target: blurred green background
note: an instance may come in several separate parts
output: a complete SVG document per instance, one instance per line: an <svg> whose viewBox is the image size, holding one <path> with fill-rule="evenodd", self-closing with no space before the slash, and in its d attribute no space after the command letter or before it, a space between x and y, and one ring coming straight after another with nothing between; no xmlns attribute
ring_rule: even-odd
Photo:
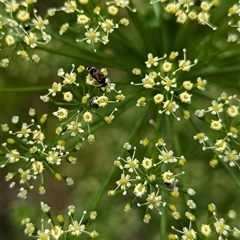
<svg viewBox="0 0 240 240"><path fill-rule="evenodd" d="M128 139L129 133L144 109L133 106L114 120L110 126L104 124L101 130L95 133L96 142L91 145L85 143L83 148L76 154L78 161L76 166L68 165L61 166L64 173L74 179L75 184L69 188L63 181L57 182L52 175L45 174L47 191L44 196L40 196L35 188L28 196L27 200L21 200L16 197L17 189L9 189L8 184L5 180L5 175L19 166L8 167L1 170L1 196L0 215L1 223L0 240L20 240L27 239L20 224L23 217L30 217L34 223L40 223L40 219L45 217L40 211L40 200L50 205L53 213L67 215L67 206L71 204L76 205L76 215L81 216L83 211L90 208L106 177L113 167L113 162L119 156L123 145ZM9 67L1 70L1 89L40 86L50 86L54 81L58 81L57 70L63 68L70 71L73 62L76 66L94 64L109 68L109 75L116 85L124 88L123 83L131 82L131 69L144 63L147 53L152 51L157 56L170 51L172 44L176 52L187 46L189 50L188 55L190 59L195 59L200 53L200 59L204 60L201 38L212 30L193 23L188 30L176 24L174 20L168 20L165 29L165 33L172 42L155 39L158 28L154 26L154 19L147 9L140 7L140 12L145 12L147 20L144 28L150 28L147 37L152 44L146 48L140 40L138 35L134 35L131 26L123 30L124 35L137 43L134 47L139 50L137 56L134 51L128 54L121 42L112 41L110 36L110 44L96 53L92 52L93 62L81 61L71 58L36 50L41 58L40 64L25 62L14 56ZM176 124L176 131L170 128L168 123L162 127L166 128L167 136L166 141L170 149L174 151L172 134L178 134L184 155L187 160L185 167L186 176L189 187L195 189L197 193L193 198L197 205L197 219L201 222L205 222L207 211L207 205L212 202L217 206L218 217L225 216L229 210L236 209L240 215L240 191L224 168L220 164L213 170L208 163L213 156L210 151L202 152L201 147L198 142L191 139L197 133L188 121L182 121ZM123 196L107 197L106 191L97 208L98 217L90 227L100 233L99 239L134 240L159 239L160 223L158 214L153 214L152 219L149 224L144 224L142 220L144 213L143 209L134 207L130 213L124 213L123 208L131 196ZM38 116L45 113L49 113L48 128L51 133L56 126L56 119L50 114L56 110L56 106L42 102L39 96L47 93L46 89L34 92L1 92L1 123L9 123L13 115L19 115L22 120L28 119L27 113L30 107L37 109ZM239 93L240 87L239 73L228 74L221 73L221 79L218 74L210 73L196 66L196 70L193 74L193 79L200 74L208 80L208 96L217 96L224 90L230 94ZM155 130L148 123L150 119L154 117L156 109L154 107L147 117L132 145L139 146L139 141L148 136L150 141ZM68 47L63 43L53 39L49 46L53 49L64 49L64 52L81 56L81 48ZM62 1L51 1L40 1L35 5L40 15L44 13L48 7L62 6ZM66 15L60 13L60 17L53 17L50 21L53 31L66 21ZM212 64L221 68L230 65L230 59L226 62L212 59ZM107 189L114 189L116 186L115 182L120 178L120 172L116 171L115 175ZM181 230L177 222L170 217L166 225L169 233L172 225ZM173 199L179 210L183 215L187 207L177 199ZM217 47L223 44L224 35L212 44ZM199 99L203 108L211 103L209 99ZM232 222L232 226L240 226L239 216ZM108 62L108 66L101 63L101 56ZM133 1L140 6L147 2L141 1ZM74 45L76 36L71 32L68 38L72 35ZM1 142L5 141L5 136L1 131ZM210 62L206 62L201 67L205 66L208 70ZM113 65L119 63L119 69L114 69ZM234 167L233 171L239 176L239 172ZM227 1L226 7L235 1ZM3 58L7 52L1 52ZM174 41L181 37L182 41ZM139 159L144 158L139 153ZM178 185L181 186L181 178ZM87 239L83 235L81 239ZM184 224L188 225L187 219Z"/></svg>

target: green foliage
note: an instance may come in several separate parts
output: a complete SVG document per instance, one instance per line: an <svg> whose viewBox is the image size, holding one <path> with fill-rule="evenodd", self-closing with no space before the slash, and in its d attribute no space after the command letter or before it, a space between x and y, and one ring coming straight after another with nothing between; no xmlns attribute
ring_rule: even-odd
<svg viewBox="0 0 240 240"><path fill-rule="evenodd" d="M103 1L96 0L60 1L2 1L0 2L1 52L1 144L2 208L1 213L6 225L0 232L4 239L25 239L26 235L34 239L141 239L185 239L236 239L240 237L239 210L240 131L239 96L240 89L239 44L240 2L211 0L202 1L190 0L129 1L125 0Z"/></svg>

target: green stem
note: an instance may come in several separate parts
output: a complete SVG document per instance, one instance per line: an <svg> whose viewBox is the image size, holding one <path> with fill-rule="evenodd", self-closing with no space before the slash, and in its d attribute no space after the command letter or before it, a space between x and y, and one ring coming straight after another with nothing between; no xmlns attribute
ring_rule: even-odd
<svg viewBox="0 0 240 240"><path fill-rule="evenodd" d="M110 60L109 62L109 58L106 58L106 54L95 52L91 49L87 50L86 45L87 47L87 43L84 43L78 44L70 39L53 32L49 32L53 39L60 42L69 47L73 49L72 52L70 49L64 50L60 50L65 48L59 48L57 49L52 46L51 47L47 47L44 45L39 45L37 48L44 51L49 53L63 56L78 60L78 61L83 63L83 65L87 64L98 65L101 63L101 65L120 69L125 69L126 65L125 62L121 61L117 58L112 58L111 62Z"/></svg>
<svg viewBox="0 0 240 240"><path fill-rule="evenodd" d="M179 134L176 133L172 135L173 137L174 148L177 155L180 156L182 155L181 141L179 138ZM185 189L189 188L188 187L186 179L186 175L185 174L181 174L182 186ZM194 227L194 228L197 232L197 235L199 235L199 233L197 225L195 221L192 222L192 223ZM184 194L184 199L186 204L188 202L186 201L190 199L189 198L188 194ZM173 122L174 121L169 122L171 123L171 127L172 129L176 129L176 127ZM183 167L181 167L180 169L182 172L183 168Z"/></svg>
<svg viewBox="0 0 240 240"><path fill-rule="evenodd" d="M0 88L0 92L3 93L7 93L22 92L37 92L41 91L46 90L50 87L48 86L33 86L31 87L25 87L9 88Z"/></svg>
<svg viewBox="0 0 240 240"><path fill-rule="evenodd" d="M162 240L160 239L166 239L166 232L167 228L166 230L167 224L167 208L166 206L162 208L162 214L160 220L160 232L159 236L160 238L158 239ZM165 198L167 194L166 193L164 190L161 195L162 195L163 198Z"/></svg>
<svg viewBox="0 0 240 240"><path fill-rule="evenodd" d="M109 173L106 178L94 201L90 208L89 212L94 211L92 210L96 210L97 206L98 205L101 198L106 190L107 187L110 181L114 175L116 171L117 168L114 166Z"/></svg>
<svg viewBox="0 0 240 240"><path fill-rule="evenodd" d="M179 28L177 32L176 39L174 41L173 45L175 48L176 49L180 49L180 47L187 47L182 44L186 44L187 43L183 43L182 40L184 40L184 42L187 35L186 32L187 31L189 30L188 25L189 27L189 22L186 22L186 23L182 25L177 23L178 26L177 27ZM175 27L176 29L176 26Z"/></svg>
<svg viewBox="0 0 240 240"><path fill-rule="evenodd" d="M160 226L159 239L164 239L166 238L167 226L167 207L163 207L162 210L162 214L160 220ZM157 130L158 133L160 129L160 131L161 136L164 140L166 136L166 131L167 126L162 127L164 123L165 125L166 123L166 119L165 115L161 114L162 115L158 114L160 115L157 117L156 126L158 127ZM166 199L167 197L167 193L164 191L162 191L161 194L163 199ZM161 168L161 172L164 172L166 169L166 165L164 164L162 164Z"/></svg>
<svg viewBox="0 0 240 240"><path fill-rule="evenodd" d="M158 35L162 36L158 39L158 46L155 46L155 52L157 47L159 48L160 47L159 51L161 52L159 53L165 53L169 52L171 40L169 36L171 36L171 34L169 34L169 30L173 27L171 26L170 26L172 22L170 24L170 20L168 20L164 19L164 14L166 14L166 13L162 5L160 4L154 4L152 5L157 19L158 19L159 23L159 30L161 34ZM167 25L168 24L170 25Z"/></svg>
<svg viewBox="0 0 240 240"><path fill-rule="evenodd" d="M148 41L150 40L147 34L147 30L144 23L140 17L140 15L133 12L129 10L127 10L129 15L131 19L131 24L132 22L134 26L140 37L140 38L138 39L142 41L144 45L144 49L149 52L152 46L152 44Z"/></svg>
<svg viewBox="0 0 240 240"><path fill-rule="evenodd" d="M118 32L118 33L113 35L112 38L121 45L122 49L123 47L127 55L127 53L131 53L131 57L135 57L134 61L133 60L132 58L126 58L125 61L131 61L127 64L124 61L124 68L123 68L120 70L129 71L129 67L133 65L132 62L138 62L143 65L142 60L146 58L146 55L145 57L143 52L141 55L141 52L139 50L139 45L134 44L131 39L127 38L127 36L126 35L121 33L122 32ZM133 67L130 67L131 68Z"/></svg>

